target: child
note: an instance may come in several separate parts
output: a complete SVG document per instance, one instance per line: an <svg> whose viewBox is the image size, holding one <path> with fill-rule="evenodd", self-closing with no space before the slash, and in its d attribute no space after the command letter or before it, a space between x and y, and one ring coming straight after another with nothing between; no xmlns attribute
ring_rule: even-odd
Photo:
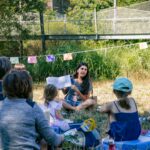
<svg viewBox="0 0 150 150"><path fill-rule="evenodd" d="M12 71L7 74L3 79L3 85L4 93L6 97L3 101L0 101L0 149L9 149L14 150L25 149L29 150L33 149L40 150L40 146L38 140L37 142L38 137L44 138L47 143L51 145L57 146L62 143L64 139L64 135L59 135L54 132L49 125L47 120L45 117L43 112L36 103L31 100L32 90L33 90L32 85L32 79L30 75L25 71L12 70Z"/></svg>
<svg viewBox="0 0 150 150"><path fill-rule="evenodd" d="M86 147L93 146L97 146L99 143L100 136L98 131L95 129L94 129L95 127L91 122L94 120L90 119L89 119L83 123L71 123L65 120L62 116L60 112L62 107L62 101L57 101L57 97L56 99L58 93L57 89L54 85L50 84L49 84L45 86L44 92L44 96L45 100L44 105L41 105L41 107L45 113L47 117L50 122L50 127L51 125L54 129L57 129L53 127L58 127L62 130L59 132L63 133L68 130L68 132L74 131L75 130L80 132L78 133L82 133L83 138L82 145L79 140L76 144L80 144L83 146L88 146ZM90 129L89 125L88 127L89 123L88 121L92 121L90 122L92 124ZM83 131L88 129L89 126L90 131ZM47 116L49 113L50 118ZM71 142L71 140L69 137L69 141ZM58 132L56 130L54 131ZM73 139L72 143L74 141ZM72 130L69 130L70 129Z"/></svg>
<svg viewBox="0 0 150 150"><path fill-rule="evenodd" d="M133 87L132 82L127 78L117 78L114 83L113 86L113 91L117 98L118 99L114 101L109 103L102 106L99 111L102 113L108 113L109 117L109 122L110 124L108 133L110 137L117 141L136 140L139 136L141 132L141 128L138 115L137 107L134 98L128 96L131 94Z"/></svg>
<svg viewBox="0 0 150 150"><path fill-rule="evenodd" d="M0 59L0 101L4 99L4 97L2 91L2 80L5 74L10 71L11 67L11 63L9 59L7 57L1 56Z"/></svg>
<svg viewBox="0 0 150 150"><path fill-rule="evenodd" d="M56 98L58 93L57 89L54 85L50 84L49 84L45 86L44 92L44 96L45 102L44 100L44 105L41 105L42 110L44 111L47 117L47 118L50 122L50 126L55 126L59 127L62 131L65 131L69 129L69 126L66 120L64 120L64 119L60 112L62 108L62 102L57 100Z"/></svg>

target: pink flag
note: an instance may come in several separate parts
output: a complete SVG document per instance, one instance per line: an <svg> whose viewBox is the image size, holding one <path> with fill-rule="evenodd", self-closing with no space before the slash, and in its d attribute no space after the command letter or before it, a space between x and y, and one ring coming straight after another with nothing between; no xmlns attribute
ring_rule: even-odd
<svg viewBox="0 0 150 150"><path fill-rule="evenodd" d="M33 64L37 63L37 57L35 56L28 56L28 63Z"/></svg>
<svg viewBox="0 0 150 150"><path fill-rule="evenodd" d="M63 55L63 59L66 61L67 60L72 60L73 58L72 53L67 53Z"/></svg>

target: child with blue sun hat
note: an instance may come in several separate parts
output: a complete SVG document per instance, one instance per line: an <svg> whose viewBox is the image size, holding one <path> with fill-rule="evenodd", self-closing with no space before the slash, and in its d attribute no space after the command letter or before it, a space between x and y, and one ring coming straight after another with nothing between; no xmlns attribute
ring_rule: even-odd
<svg viewBox="0 0 150 150"><path fill-rule="evenodd" d="M119 77L121 78L117 78L113 84L113 90L116 90L126 92L131 92L133 88L132 82L127 78L123 77Z"/></svg>
<svg viewBox="0 0 150 150"><path fill-rule="evenodd" d="M109 117L109 128L108 133L109 137L114 139L116 141L123 141L136 140L139 136L141 132L141 126L139 120L138 112L136 103L134 99L134 98L129 96L132 92L133 88L133 84L132 83L128 78L124 77L120 77L115 80L113 84L113 91L117 99L112 102L102 105L102 107L98 110L102 113L107 113Z"/></svg>

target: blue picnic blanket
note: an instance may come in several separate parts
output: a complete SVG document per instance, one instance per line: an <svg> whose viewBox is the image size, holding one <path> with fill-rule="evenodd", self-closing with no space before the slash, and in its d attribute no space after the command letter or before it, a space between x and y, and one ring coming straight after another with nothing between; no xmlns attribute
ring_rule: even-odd
<svg viewBox="0 0 150 150"><path fill-rule="evenodd" d="M148 133L144 135L140 135L140 136L137 140L129 141L115 142L116 148L116 150L134 150L132 149L137 150L149 150L150 148L150 132L148 132ZM108 145L108 140L103 140L103 146L102 144L103 150L108 150L109 144Z"/></svg>

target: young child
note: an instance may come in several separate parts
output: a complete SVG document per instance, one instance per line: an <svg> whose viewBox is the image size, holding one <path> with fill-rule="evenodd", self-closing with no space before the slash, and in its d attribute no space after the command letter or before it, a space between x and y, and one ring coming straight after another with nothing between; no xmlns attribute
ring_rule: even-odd
<svg viewBox="0 0 150 150"><path fill-rule="evenodd" d="M58 93L57 89L54 85L50 84L49 84L45 86L44 93L44 100L45 98L44 104L40 106L45 113L45 116L46 114L48 121L49 119L50 126L55 126L59 127L62 131L65 131L69 129L70 128L67 121L65 120L64 119L60 112L62 108L62 101L57 100L57 97Z"/></svg>
<svg viewBox="0 0 150 150"><path fill-rule="evenodd" d="M4 97L2 91L2 80L5 74L9 72L11 68L11 64L10 60L6 57L5 56L1 56L0 59L0 101L4 99Z"/></svg>
<svg viewBox="0 0 150 150"><path fill-rule="evenodd" d="M60 145L63 141L65 136L56 134L53 130L49 125L47 120L43 112L37 104L31 100L32 98L33 87L32 86L32 79L30 75L29 75L27 71L25 71L11 70L3 79L3 85L4 95L7 97L2 101L0 101L0 149L11 149L17 150L21 149L34 150L32 149L40 150L40 146L38 141L39 137L39 136L45 140L49 145L56 146Z"/></svg>
<svg viewBox="0 0 150 150"><path fill-rule="evenodd" d="M79 131L80 134L82 132L83 139L82 144L85 146L93 146L93 147L98 145L99 143L100 136L98 131L96 130L94 125L91 123L94 120L90 119L89 119L83 123L75 123L66 121L63 117L60 112L62 107L62 101L58 101L57 99L57 95L58 93L57 89L54 85L50 84L49 84L45 86L44 92L44 96L45 100L43 105L41 105L42 110L44 111L50 123L50 126L55 129L54 127L58 127L62 130L60 132L65 134L65 131L70 132L76 130L74 131ZM88 127L89 123L88 121L92 121L90 122L91 124L91 128L89 125ZM90 131L85 131L83 130L87 130L89 128ZM69 137L69 142L71 142L71 140ZM76 144L78 143L78 145L80 141L79 140ZM74 139L72 142L74 141L75 143ZM69 130L70 129L72 130Z"/></svg>
<svg viewBox="0 0 150 150"><path fill-rule="evenodd" d="M113 91L117 98L118 99L114 101L103 105L100 109L99 111L102 113L108 113L109 119L109 129L108 133L110 137L111 138L112 138L116 141L121 141L136 140L139 136L141 132L141 125L140 125L138 113L136 103L134 99L134 98L128 96L131 94L133 87L132 82L127 78L117 78L114 83L113 86Z"/></svg>

